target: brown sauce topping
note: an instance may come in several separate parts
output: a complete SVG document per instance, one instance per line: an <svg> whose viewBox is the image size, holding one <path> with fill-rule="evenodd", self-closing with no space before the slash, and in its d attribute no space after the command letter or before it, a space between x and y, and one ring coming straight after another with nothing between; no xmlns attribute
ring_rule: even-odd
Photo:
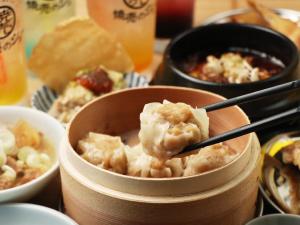
<svg viewBox="0 0 300 225"><path fill-rule="evenodd" d="M182 70L189 75L202 80L212 82L229 84L227 83L244 83L267 79L271 77L280 73L284 68L284 64L279 60L275 58L260 52L248 50L247 51L243 51L239 49L233 49L222 53L218 53L210 54L205 56L201 56L198 54L191 55L181 66Z"/></svg>
<svg viewBox="0 0 300 225"><path fill-rule="evenodd" d="M84 87L91 91L95 94L98 95L112 91L113 86L113 82L109 77L106 71L105 71L99 67L94 70L82 73L80 76L76 77L75 80L77 82Z"/></svg>

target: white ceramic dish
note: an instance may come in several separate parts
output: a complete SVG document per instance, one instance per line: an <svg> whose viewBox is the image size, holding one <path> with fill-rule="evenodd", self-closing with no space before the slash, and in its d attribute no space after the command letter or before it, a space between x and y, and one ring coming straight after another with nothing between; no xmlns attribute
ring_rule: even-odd
<svg viewBox="0 0 300 225"><path fill-rule="evenodd" d="M287 214L273 214L271 215L263 216L255 219L246 224L247 225L300 225L300 216L293 215Z"/></svg>
<svg viewBox="0 0 300 225"><path fill-rule="evenodd" d="M34 127L43 133L48 140L53 144L55 151L55 160L51 168L45 173L39 177L27 183L20 186L5 190L0 190L0 203L7 202L18 202L25 201L31 198L38 193L41 189L45 187L52 178L57 174L59 165L58 158L58 151L61 139L64 135L64 129L60 123L56 120L50 116L45 113L32 109L23 107L15 106L7 106L3 107L0 107L0 122L6 124L13 124L19 120L22 119L28 122ZM0 224L8 225L6 223L2 223L2 217L1 217Z"/></svg>
<svg viewBox="0 0 300 225"><path fill-rule="evenodd" d="M5 225L79 225L71 219L65 215L59 212L49 208L32 204L5 204L0 206L0 217L1 219L0 224Z"/></svg>

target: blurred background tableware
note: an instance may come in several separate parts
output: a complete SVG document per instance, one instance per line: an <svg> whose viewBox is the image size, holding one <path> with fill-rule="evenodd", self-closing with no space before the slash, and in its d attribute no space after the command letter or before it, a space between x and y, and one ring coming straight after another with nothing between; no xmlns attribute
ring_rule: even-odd
<svg viewBox="0 0 300 225"><path fill-rule="evenodd" d="M258 196L256 204L256 211L255 215L257 215L254 217L261 217L263 215L265 206L262 195L259 193Z"/></svg>
<svg viewBox="0 0 300 225"><path fill-rule="evenodd" d="M197 175L188 177L166 178L147 178L127 176L109 171L92 165L78 155L75 149L78 141L90 131L95 131L106 134L121 135L139 129L139 116L145 104L151 102L160 102L166 99L172 102L185 102L193 107L206 105L225 99L219 95L199 90L186 88L161 86L153 87L128 89L105 95L87 105L76 115L67 128L67 138L60 151L62 186L64 202L67 214L82 225L92 225L96 224L109 225L116 223L121 224L141 224L145 220L149 224L183 224L188 223L192 225L200 224L211 225L238 225L243 224L255 216L255 204L257 197L260 166L260 146L255 135L251 134L226 142L231 147L235 149L243 149L242 153L232 162L221 168ZM211 134L215 135L239 126L250 123L247 117L237 106L209 113ZM119 107L125 103L128 107ZM120 113L127 116L120 117ZM131 138L137 138L133 134Z"/></svg>
<svg viewBox="0 0 300 225"><path fill-rule="evenodd" d="M257 218L253 220L246 224L247 225L300 225L300 216L292 215L284 214L286 215L276 214L270 214L272 215L268 215Z"/></svg>
<svg viewBox="0 0 300 225"><path fill-rule="evenodd" d="M299 187L300 173L299 166L292 164L297 162L297 150L300 137L299 127L284 127L281 131L277 131L277 134L270 135L269 140L264 144L262 149L264 156L262 175L260 188L264 197L271 206L279 213L287 213L300 214L299 205L300 200L298 195L299 191Z"/></svg>
<svg viewBox="0 0 300 225"><path fill-rule="evenodd" d="M206 19L218 14L221 13L232 10L238 10L243 8L244 9L249 7L247 1L248 0L214 0L213 3L209 1L203 0L196 0L196 4L195 19L196 24L199 24L205 21ZM297 0L258 0L259 3L263 4L268 7L275 9L289 9L294 10L296 11L300 9L300 2Z"/></svg>
<svg viewBox="0 0 300 225"><path fill-rule="evenodd" d="M40 192L58 173L58 168L59 164L58 159L58 149L62 138L64 134L64 129L60 123L50 116L45 113L36 110L18 106L4 106L0 108L0 124L13 124L21 120L25 121L44 134L46 138L50 141L54 148L53 157L53 162L51 166L45 173L38 177L26 183L19 186L4 190L0 190L0 203L7 202L17 202L26 201L30 199Z"/></svg>
<svg viewBox="0 0 300 225"><path fill-rule="evenodd" d="M104 0L87 0L87 5L89 14L98 24L116 37L123 45L130 55L134 62L136 71L140 71L145 69L152 63L153 53L155 30L156 0L143 0L139 1L121 0L110 1Z"/></svg>
<svg viewBox="0 0 300 225"><path fill-rule="evenodd" d="M164 55L164 59L153 80L152 84L158 84L182 86L197 88L214 92L230 98L276 85L297 79L298 51L295 45L286 37L275 31L265 28L253 25L237 24L214 24L216 25L203 26L194 28L181 34L171 41ZM184 61L190 58L195 54L204 57L215 52L227 52L231 49L239 49L247 51L252 50L266 54L280 60L285 65L282 71L267 79L253 82L237 84L231 83L220 83L202 80L191 76L184 71L182 66ZM278 113L296 105L300 95L297 91L259 100L241 105L251 119L254 120Z"/></svg>
<svg viewBox="0 0 300 225"><path fill-rule="evenodd" d="M205 25L207 25L217 23L225 23L232 22L232 19L234 16L245 15L245 14L250 12L252 10L245 8L238 8L240 9L236 9L230 10L213 15L203 20L202 24ZM276 13L282 17L288 19L292 20L290 21L299 22L300 20L300 12L296 10L290 9L279 8L275 8L274 11Z"/></svg>
<svg viewBox="0 0 300 225"><path fill-rule="evenodd" d="M163 53L164 50L171 38L175 37L175 36L184 31L191 28L193 24L194 10L195 0L184 0L186 1L178 0L157 0L156 24L156 33L155 48L156 52Z"/></svg>
<svg viewBox="0 0 300 225"><path fill-rule="evenodd" d="M75 15L75 0L23 0L24 14L24 32L26 55L28 59L31 54L33 48L39 40L43 34L52 30L58 23L67 19Z"/></svg>
<svg viewBox="0 0 300 225"><path fill-rule="evenodd" d="M24 95L26 91L27 82L26 79L26 64L24 55L23 40L23 27L22 2L17 0L0 0L0 105L11 104L19 102Z"/></svg>
<svg viewBox="0 0 300 225"><path fill-rule="evenodd" d="M55 210L42 206L31 204L5 204L0 206L0 210L1 224L10 225L54 225L54 224L59 225L76 225L78 224L65 215Z"/></svg>

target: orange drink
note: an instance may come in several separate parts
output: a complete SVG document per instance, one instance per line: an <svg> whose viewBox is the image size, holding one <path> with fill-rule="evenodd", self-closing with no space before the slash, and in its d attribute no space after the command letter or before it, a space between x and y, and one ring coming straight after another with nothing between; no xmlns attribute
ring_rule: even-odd
<svg viewBox="0 0 300 225"><path fill-rule="evenodd" d="M88 0L87 2L89 14L100 26L107 30L119 40L128 52L134 62L136 71L140 71L148 67L152 61L153 53L155 30L155 26L156 4L155 0L138 0L134 1L130 0Z"/></svg>
<svg viewBox="0 0 300 225"><path fill-rule="evenodd" d="M2 83L6 83L7 81L7 74L6 69L4 64L4 60L1 54L0 55L0 84Z"/></svg>
<svg viewBox="0 0 300 225"><path fill-rule="evenodd" d="M12 104L17 102L21 99L24 94L26 90L26 67L25 63L24 50L22 40L22 35L23 31L21 25L21 1L17 0L0 0L0 105L8 104Z"/></svg>

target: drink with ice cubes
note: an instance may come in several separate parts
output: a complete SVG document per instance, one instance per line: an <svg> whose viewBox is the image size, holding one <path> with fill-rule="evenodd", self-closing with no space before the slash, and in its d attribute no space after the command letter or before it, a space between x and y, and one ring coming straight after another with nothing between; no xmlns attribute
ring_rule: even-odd
<svg viewBox="0 0 300 225"><path fill-rule="evenodd" d="M52 30L58 23L67 19L71 17L75 14L75 0L22 0L24 5L25 13L24 17L25 25L25 37L26 55L28 58L31 54L32 49L36 44L44 33Z"/></svg>

